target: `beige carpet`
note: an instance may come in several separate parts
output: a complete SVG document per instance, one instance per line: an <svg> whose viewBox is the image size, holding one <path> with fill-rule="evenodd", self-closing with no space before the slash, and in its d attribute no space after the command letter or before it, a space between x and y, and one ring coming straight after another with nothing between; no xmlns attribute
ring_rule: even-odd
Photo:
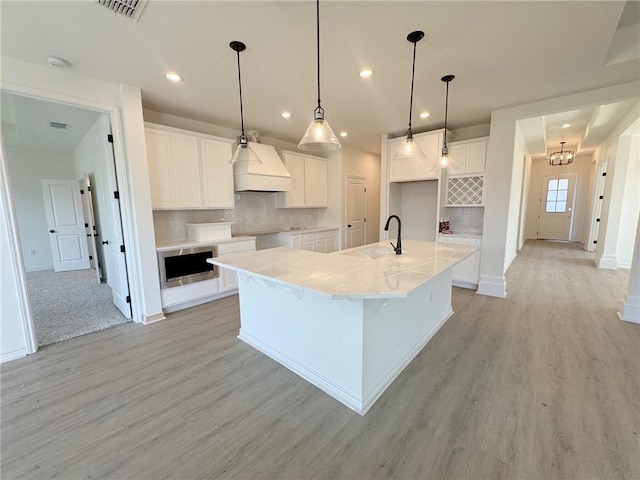
<svg viewBox="0 0 640 480"><path fill-rule="evenodd" d="M67 272L55 272L51 270L32 272L26 274L27 289L33 318L38 346L44 346L128 322L129 322L113 304L111 288L105 283L98 284L95 271L91 269Z"/></svg>

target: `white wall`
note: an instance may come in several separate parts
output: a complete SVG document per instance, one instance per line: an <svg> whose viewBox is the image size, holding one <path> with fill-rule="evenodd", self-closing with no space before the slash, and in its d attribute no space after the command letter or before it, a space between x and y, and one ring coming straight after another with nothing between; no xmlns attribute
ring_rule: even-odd
<svg viewBox="0 0 640 480"><path fill-rule="evenodd" d="M45 179L66 180L75 180L75 175L73 165L73 157L71 153L39 148L21 147L6 147L6 151L9 180L19 231L23 262L26 271L53 269L53 262L49 239L48 228L44 204L41 180Z"/></svg>
<svg viewBox="0 0 640 480"><path fill-rule="evenodd" d="M10 224L14 217L13 206L10 202L8 194L9 187L7 177L5 152L0 140L0 276L0 363L22 357L34 349L33 345L29 346L25 325L22 320L24 316L24 310L27 304L25 291L21 297L18 284L19 280L19 270L23 269L21 259L16 255L18 251L13 248L15 239L10 233ZM13 234L15 235L17 226L14 225Z"/></svg>
<svg viewBox="0 0 640 480"><path fill-rule="evenodd" d="M514 166L514 160L522 164L522 157L516 158L514 154L516 150L516 122L523 119L563 112L575 109L637 98L640 90L640 81L625 84L512 107L492 112L490 138L488 146L485 179L486 192L483 243L481 253L481 267L478 293L502 298L507 294L506 283L504 274L512 256L515 243L510 237L517 236L517 214L512 214L511 209L520 210L519 200L512 204L512 188L516 187L520 180L513 180L514 168L521 173L520 166ZM514 196L519 197L518 191ZM516 177L522 178L521 174Z"/></svg>
<svg viewBox="0 0 640 480"><path fill-rule="evenodd" d="M341 149L341 154L343 162L343 187L347 175L361 176L366 178L366 187L367 191L366 198L366 239L367 243L373 243L379 241L380 217L380 157L376 155L368 153L346 146ZM343 218L345 218L346 213L343 206Z"/></svg>
<svg viewBox="0 0 640 480"><path fill-rule="evenodd" d="M561 166L550 166L548 159L533 159L531 170L525 233L527 239L537 239L537 229L538 211L540 204L542 181L544 176L572 173L577 174L574 209L574 216L570 241L583 243L585 239L585 227L587 220L587 214L589 202L589 187L591 183L593 172L591 155L577 155L573 163Z"/></svg>
<svg viewBox="0 0 640 480"><path fill-rule="evenodd" d="M112 158L107 158L105 150L102 146L105 140L106 131L110 131L108 116L104 115L99 117L90 128L76 148L73 153L75 178L80 180L88 173L92 187L92 196L98 237L96 242L101 262L102 279L106 280L110 279L111 272L108 271L109 266L105 259L104 248L101 242L105 232L114 231L107 223L113 220L110 208L111 195L108 189L107 162L111 162Z"/></svg>
<svg viewBox="0 0 640 480"><path fill-rule="evenodd" d="M159 287L159 277L157 266L145 146L140 89L92 80L72 73L29 63L7 57L0 56L0 88L9 92L50 100L108 113L114 129L116 157L122 202L126 205L123 220L125 224L125 242L129 247L126 254L128 258L134 320L139 322L163 318ZM3 329L17 330L22 329L27 321L24 310L18 315L5 315L4 301L1 309ZM10 271L3 270L2 274L6 282L13 283L21 289L18 270ZM6 217L7 213L3 210L1 222L11 229L12 219ZM30 352L33 348L25 338L23 347ZM0 354L5 355L3 343Z"/></svg>
<svg viewBox="0 0 640 480"><path fill-rule="evenodd" d="M525 164L525 160L528 153L526 142L519 125L516 125L516 135L513 154L510 193L508 213L507 233L507 237L505 249L504 271L506 271L517 255L518 241L518 233L520 224L522 192L523 188L523 176Z"/></svg>
<svg viewBox="0 0 640 480"><path fill-rule="evenodd" d="M601 268L630 268L635 237L636 221L640 207L639 189L640 179L640 172L637 137L640 133L640 105L636 105L596 151L596 157L608 159L608 164L596 250L596 264Z"/></svg>
<svg viewBox="0 0 640 480"><path fill-rule="evenodd" d="M531 204L529 196L531 191L531 181L532 159L531 155L527 154L525 160L523 176L523 187L521 197L521 202L518 239L518 251L521 250L527 238L526 234L527 210L530 208Z"/></svg>

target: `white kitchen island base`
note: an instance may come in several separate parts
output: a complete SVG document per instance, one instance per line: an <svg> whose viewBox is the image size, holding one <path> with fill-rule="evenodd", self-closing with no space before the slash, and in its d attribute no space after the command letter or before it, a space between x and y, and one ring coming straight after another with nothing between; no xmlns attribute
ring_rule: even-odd
<svg viewBox="0 0 640 480"><path fill-rule="evenodd" d="M244 271L238 271L241 326L238 338L272 358L363 416L393 381L421 350L452 314L451 299L451 268L447 268L403 297L387 298L333 298L305 289L275 281Z"/></svg>

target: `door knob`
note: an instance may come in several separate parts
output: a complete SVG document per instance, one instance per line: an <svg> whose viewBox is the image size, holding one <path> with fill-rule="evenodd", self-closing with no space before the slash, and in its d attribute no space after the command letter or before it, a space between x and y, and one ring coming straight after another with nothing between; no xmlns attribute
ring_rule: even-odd
<svg viewBox="0 0 640 480"><path fill-rule="evenodd" d="M347 227L350 228L353 226L350 224L348 224Z"/></svg>
<svg viewBox="0 0 640 480"><path fill-rule="evenodd" d="M52 229L48 231L51 233L55 233L55 230Z"/></svg>
<svg viewBox="0 0 640 480"><path fill-rule="evenodd" d="M106 241L102 241L103 246L104 245L108 245L109 243L109 242L107 239Z"/></svg>

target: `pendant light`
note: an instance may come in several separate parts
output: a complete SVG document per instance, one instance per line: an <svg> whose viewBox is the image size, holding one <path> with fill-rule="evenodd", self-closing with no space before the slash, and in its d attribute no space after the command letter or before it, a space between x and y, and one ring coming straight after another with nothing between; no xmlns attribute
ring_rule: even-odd
<svg viewBox="0 0 640 480"><path fill-rule="evenodd" d="M442 77L441 80L446 83L446 92L445 111L445 115L444 132L442 154L440 160L440 168L455 167L456 165L455 161L449 156L447 142L447 135L448 113L448 107L449 85L450 82L455 79L454 75L449 74Z"/></svg>
<svg viewBox="0 0 640 480"><path fill-rule="evenodd" d="M308 151L330 151L340 149L342 146L324 117L324 110L321 105L320 92L320 37L319 14L319 0L316 0L316 14L317 26L316 30L317 38L317 93L318 91L317 102L318 105L314 111L314 118L298 145L298 148Z"/></svg>
<svg viewBox="0 0 640 480"><path fill-rule="evenodd" d="M564 151L564 147L565 141L561 141L561 152L554 152L550 155L549 164L552 166L558 166L567 165L573 163L574 155L574 151Z"/></svg>
<svg viewBox="0 0 640 480"><path fill-rule="evenodd" d="M232 41L229 45L231 49L235 51L237 55L238 81L239 85L240 110L241 124L241 134L239 143L229 163L233 164L237 163L260 164L262 163L258 156L250 146L246 137L244 128L243 111L242 86L241 81L240 56L240 53L246 49L246 45L239 41Z"/></svg>
<svg viewBox="0 0 640 480"><path fill-rule="evenodd" d="M409 120L407 134L405 139L396 152L392 160L425 160L426 158L423 151L418 145L413 138L411 125L414 84L415 70L416 46L417 42L424 38L424 32L420 31L414 31L407 36L407 40L413 44L413 56L412 67L411 90L410 97Z"/></svg>

